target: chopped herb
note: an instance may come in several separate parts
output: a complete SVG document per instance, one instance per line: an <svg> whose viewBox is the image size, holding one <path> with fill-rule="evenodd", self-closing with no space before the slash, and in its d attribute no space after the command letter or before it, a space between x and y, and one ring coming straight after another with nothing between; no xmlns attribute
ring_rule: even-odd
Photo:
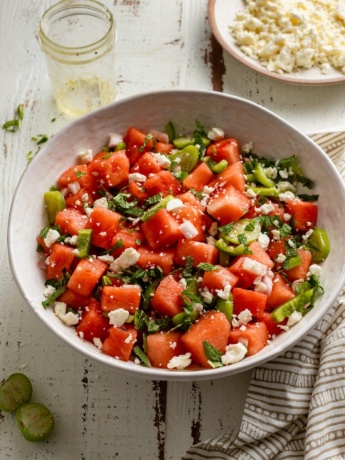
<svg viewBox="0 0 345 460"><path fill-rule="evenodd" d="M283 238L287 236L291 235L292 229L288 224L284 223L280 229L280 234L281 238Z"/></svg>
<svg viewBox="0 0 345 460"><path fill-rule="evenodd" d="M132 216L140 216L143 214L143 210L137 207L138 200L133 198L131 194L125 193L120 193L109 202L111 210L115 209L119 213Z"/></svg>
<svg viewBox="0 0 345 460"><path fill-rule="evenodd" d="M136 243L139 247L141 245L142 241L140 239L136 239L135 241L135 245Z"/></svg>
<svg viewBox="0 0 345 460"><path fill-rule="evenodd" d="M316 195L300 194L295 195L302 200L305 201L309 202L313 202L318 201L319 195Z"/></svg>
<svg viewBox="0 0 345 460"><path fill-rule="evenodd" d="M56 118L52 118L51 121L51 122L55 122L56 120Z"/></svg>
<svg viewBox="0 0 345 460"><path fill-rule="evenodd" d="M147 356L139 347L140 346L135 346L133 349L134 354L139 358L141 362L143 362L146 366L151 367L151 364L148 357Z"/></svg>
<svg viewBox="0 0 345 460"><path fill-rule="evenodd" d="M105 159L109 159L111 157L112 153L113 152L108 152L110 153L106 153L104 156L103 155L101 159L104 160Z"/></svg>
<svg viewBox="0 0 345 460"><path fill-rule="evenodd" d="M116 241L115 245L114 245L110 248L102 253L101 255L106 255L111 253L118 249L123 248L124 244L122 239L120 239Z"/></svg>
<svg viewBox="0 0 345 460"><path fill-rule="evenodd" d="M204 351L210 365L214 368L223 367L221 360L222 353L214 347L207 341L203 342Z"/></svg>
<svg viewBox="0 0 345 460"><path fill-rule="evenodd" d="M199 263L197 267L199 269L201 269L205 271L212 271L219 270L220 268L209 263Z"/></svg>
<svg viewBox="0 0 345 460"><path fill-rule="evenodd" d="M200 121L196 119L195 122L196 129L197 129L200 134L200 135L205 136L207 136L207 133L204 127L200 122Z"/></svg>
<svg viewBox="0 0 345 460"><path fill-rule="evenodd" d="M163 318L155 320L149 319L146 324L147 326L147 330L149 333L153 333L162 331L168 328L171 322L171 318L167 317L168 318Z"/></svg>
<svg viewBox="0 0 345 460"><path fill-rule="evenodd" d="M255 231L254 230L256 226L256 221L257 220L253 219L245 226L244 231L249 232Z"/></svg>
<svg viewBox="0 0 345 460"><path fill-rule="evenodd" d="M232 231L234 224L233 222L230 223L220 227L218 227L218 229L223 235L227 235Z"/></svg>
<svg viewBox="0 0 345 460"><path fill-rule="evenodd" d="M188 256L186 259L184 268L182 273L183 273L184 278L187 279L192 277L192 270L194 262L194 258L192 256Z"/></svg>
<svg viewBox="0 0 345 460"><path fill-rule="evenodd" d="M247 238L245 234L243 232L241 235L240 233L237 237L239 244L244 244L242 245L247 246Z"/></svg>
<svg viewBox="0 0 345 460"><path fill-rule="evenodd" d="M48 137L46 134L38 134L37 136L30 138L38 144L36 145L40 145L48 141L49 138Z"/></svg>
<svg viewBox="0 0 345 460"><path fill-rule="evenodd" d="M20 128L24 115L23 104L20 104L17 108L17 118L8 121L3 124L2 127L5 131L11 132L15 132L16 130Z"/></svg>
<svg viewBox="0 0 345 460"><path fill-rule="evenodd" d="M138 148L139 152L143 152L149 141L152 140L152 151L155 147L156 143L156 141L154 137L150 132L145 138L143 144Z"/></svg>
<svg viewBox="0 0 345 460"><path fill-rule="evenodd" d="M135 311L134 316L134 327L138 330L142 330L146 327L146 323L148 319L147 315L146 314L143 310L139 309Z"/></svg>
<svg viewBox="0 0 345 460"><path fill-rule="evenodd" d="M145 200L145 206L147 206L155 204L161 201L163 196L162 193L158 193L158 194L152 196Z"/></svg>
<svg viewBox="0 0 345 460"><path fill-rule="evenodd" d="M79 171L75 171L75 174L77 178L79 178L83 177L86 173L87 172Z"/></svg>

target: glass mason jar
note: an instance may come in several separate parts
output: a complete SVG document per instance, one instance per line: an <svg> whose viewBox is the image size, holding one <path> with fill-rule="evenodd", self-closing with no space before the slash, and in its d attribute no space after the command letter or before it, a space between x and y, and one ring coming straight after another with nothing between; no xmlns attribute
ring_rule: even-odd
<svg viewBox="0 0 345 460"><path fill-rule="evenodd" d="M115 54L116 30L115 23L112 13L102 4L95 0L63 0L48 9L43 15L40 22L39 36L42 49L45 54L54 96L59 109L70 116L77 117L109 103L115 99L116 93Z"/></svg>

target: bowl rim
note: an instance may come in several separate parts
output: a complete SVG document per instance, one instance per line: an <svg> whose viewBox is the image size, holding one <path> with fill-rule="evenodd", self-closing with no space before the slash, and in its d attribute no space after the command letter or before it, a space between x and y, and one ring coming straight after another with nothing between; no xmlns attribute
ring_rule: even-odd
<svg viewBox="0 0 345 460"><path fill-rule="evenodd" d="M13 195L8 219L7 232L8 254L11 270L16 283L22 296L30 306L33 311L49 329L55 333L61 340L80 352L85 356L116 370L133 376L150 380L175 381L193 381L212 380L227 377L250 370L275 358L290 349L309 333L313 330L316 325L327 313L337 298L345 282L345 270L338 279L332 291L328 293L327 301L327 309L318 310L310 320L307 328L301 328L285 340L283 344L277 345L266 353L261 353L248 357L236 364L215 369L181 370L183 371L154 368L150 368L140 365L128 366L128 363L110 357L102 353L95 347L95 352L91 352L85 349L83 340L75 340L63 334L62 330L54 328L54 323L46 316L44 308L40 309L28 298L24 288L20 281L17 271L17 262L14 250L15 245L14 236L12 230L16 215L15 210L17 201L22 191L23 184L28 171L39 162L40 158L48 152L53 144L68 130L90 118L106 113L116 107L141 99L170 94L177 95L191 94L224 98L248 105L274 118L302 137L316 149L329 165L343 190L343 194L345 199L345 186L339 172L327 154L311 139L287 121L270 110L246 99L228 94L206 90L170 89L168 90L158 90L140 93L119 99L103 107L72 121L60 129L44 146L25 169L17 185Z"/></svg>

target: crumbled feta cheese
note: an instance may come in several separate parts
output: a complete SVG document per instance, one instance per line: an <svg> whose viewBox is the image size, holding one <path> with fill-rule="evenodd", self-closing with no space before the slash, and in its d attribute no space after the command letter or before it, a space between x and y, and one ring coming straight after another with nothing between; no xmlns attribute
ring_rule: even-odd
<svg viewBox="0 0 345 460"><path fill-rule="evenodd" d="M166 206L166 211L171 212L177 212L186 205L178 198L174 198L169 201L168 202Z"/></svg>
<svg viewBox="0 0 345 460"><path fill-rule="evenodd" d="M280 264L281 263L282 263L286 260L286 256L284 254L280 253L281 254L278 254L276 258L276 262Z"/></svg>
<svg viewBox="0 0 345 460"><path fill-rule="evenodd" d="M251 310L246 309L242 311L238 314L238 319L239 325L247 325L252 319L252 315L250 311Z"/></svg>
<svg viewBox="0 0 345 460"><path fill-rule="evenodd" d="M171 163L170 159L166 156L160 153L154 153L152 152L151 154L154 158L161 168L165 169L169 167Z"/></svg>
<svg viewBox="0 0 345 460"><path fill-rule="evenodd" d="M218 289L217 291L216 289L216 293L218 296L219 297L226 300L228 299L231 291L231 285L229 284L227 284L224 288L223 290Z"/></svg>
<svg viewBox="0 0 345 460"><path fill-rule="evenodd" d="M274 240L280 240L281 238L280 231L276 229L273 229L272 231L272 235Z"/></svg>
<svg viewBox="0 0 345 460"><path fill-rule="evenodd" d="M214 141L218 141L224 139L225 134L223 130L219 128L214 127L207 133L207 137L212 140Z"/></svg>
<svg viewBox="0 0 345 460"><path fill-rule="evenodd" d="M308 240L313 233L313 229L309 229L303 236L302 234L302 239L305 243Z"/></svg>
<svg viewBox="0 0 345 460"><path fill-rule="evenodd" d="M120 308L118 308L118 309L110 311L108 314L109 319L109 323L117 327L121 327L125 322L129 316L129 312L127 310Z"/></svg>
<svg viewBox="0 0 345 460"><path fill-rule="evenodd" d="M273 179L273 180L277 178L277 174L278 174L277 168L273 167L269 167L265 169L265 173L268 178Z"/></svg>
<svg viewBox="0 0 345 460"><path fill-rule="evenodd" d="M264 233L260 233L260 234L257 241L264 250L267 250L268 247L270 242L270 239L268 235Z"/></svg>
<svg viewBox="0 0 345 460"><path fill-rule="evenodd" d="M44 297L48 298L56 292L56 288L50 285L49 285L44 289L43 293Z"/></svg>
<svg viewBox="0 0 345 460"><path fill-rule="evenodd" d="M279 194L279 198L280 200L288 203L289 202L296 198L295 197L294 193L290 191L285 191L287 192L281 193Z"/></svg>
<svg viewBox="0 0 345 460"><path fill-rule="evenodd" d="M148 178L144 175L140 173L132 173L128 175L128 179L129 183L134 182L145 182L147 179Z"/></svg>
<svg viewBox="0 0 345 460"><path fill-rule="evenodd" d="M79 323L79 317L76 313L68 312L66 314L67 307L66 303L62 302L55 302L54 305L54 311L57 317L66 324L66 325L71 326L75 325Z"/></svg>
<svg viewBox="0 0 345 460"><path fill-rule="evenodd" d="M90 208L88 207L84 209L84 211L87 217L90 217L91 213L92 215L93 209L94 208Z"/></svg>
<svg viewBox="0 0 345 460"><path fill-rule="evenodd" d="M108 202L106 197L102 197L94 201L93 207L95 208L99 207L103 207L108 208Z"/></svg>
<svg viewBox="0 0 345 460"><path fill-rule="evenodd" d="M257 195L254 190L249 188L250 189L248 189L244 192L247 197L250 198L256 198Z"/></svg>
<svg viewBox="0 0 345 460"><path fill-rule="evenodd" d="M126 339L125 338L124 343L128 343L127 344L131 343L131 342L133 339L133 335L130 333Z"/></svg>
<svg viewBox="0 0 345 460"><path fill-rule="evenodd" d="M187 239L191 239L197 236L198 235L198 231L194 225L193 224L193 223L187 220L188 221L186 221L179 225L179 228L183 234Z"/></svg>
<svg viewBox="0 0 345 460"><path fill-rule="evenodd" d="M195 311L199 312L200 314L203 310L203 305L199 303L193 303L192 306L192 310Z"/></svg>
<svg viewBox="0 0 345 460"><path fill-rule="evenodd" d="M245 356L247 352L247 348L240 342L236 344L231 344L226 347L226 349L225 354L221 357L221 361L223 365L228 365L236 363L242 360Z"/></svg>
<svg viewBox="0 0 345 460"><path fill-rule="evenodd" d="M109 135L107 147L112 148L116 147L119 143L123 142L123 138L120 134L116 133L110 133Z"/></svg>
<svg viewBox="0 0 345 460"><path fill-rule="evenodd" d="M287 324L288 327L290 327L299 322L302 318L302 313L296 310L295 309L288 319Z"/></svg>
<svg viewBox="0 0 345 460"><path fill-rule="evenodd" d="M245 144L244 144L241 149L243 153L247 153L248 154L252 152L253 152L254 148L254 146L253 142L249 142Z"/></svg>
<svg viewBox="0 0 345 460"><path fill-rule="evenodd" d="M79 191L81 187L79 183L80 182L74 181L76 182L72 182L68 184L68 188L70 192L74 195L75 194L79 192L77 191Z"/></svg>
<svg viewBox="0 0 345 460"><path fill-rule="evenodd" d="M296 193L296 188L294 185L287 181L282 181L277 183L277 187L281 192L290 191L294 193L295 191Z"/></svg>
<svg viewBox="0 0 345 460"><path fill-rule="evenodd" d="M190 365L192 361L190 352L189 352L183 355L175 356L168 362L167 367L167 368L172 369L177 368L175 369L182 370Z"/></svg>
<svg viewBox="0 0 345 460"><path fill-rule="evenodd" d="M109 254L104 254L106 255L101 255L97 257L97 258L103 262L110 264L113 262L114 262L114 257Z"/></svg>
<svg viewBox="0 0 345 460"><path fill-rule="evenodd" d="M265 265L259 262L254 260L247 257L245 257L243 262L242 265L243 270L248 271L259 276L264 276L266 275L268 271L268 267Z"/></svg>
<svg viewBox="0 0 345 460"><path fill-rule="evenodd" d="M93 158L93 153L91 149L88 149L80 151L77 154L77 156L79 163L84 164L91 162Z"/></svg>
<svg viewBox="0 0 345 460"><path fill-rule="evenodd" d="M213 298L213 296L211 292L209 291L207 287L204 288L204 289L200 291L200 293L205 303L211 304L210 303L212 302Z"/></svg>
<svg viewBox="0 0 345 460"><path fill-rule="evenodd" d="M270 212L274 210L274 207L272 203L264 203L259 209L258 207L258 212L260 212L264 215L266 215Z"/></svg>
<svg viewBox="0 0 345 460"><path fill-rule="evenodd" d="M255 1L248 1L246 7L237 14L230 28L235 41L243 53L258 61L270 71L280 74L310 68L315 66L320 68L321 73L328 73L331 66L345 73L345 35L343 19L343 0L334 1L320 0L270 0L257 0Z"/></svg>
<svg viewBox="0 0 345 460"><path fill-rule="evenodd" d="M101 349L102 347L102 342L100 338L94 337L93 340L94 345L98 348Z"/></svg>
<svg viewBox="0 0 345 460"><path fill-rule="evenodd" d="M55 243L60 236L60 234L57 230L51 229L48 230L47 234L44 239L44 244L49 248Z"/></svg>
<svg viewBox="0 0 345 460"><path fill-rule="evenodd" d="M312 264L311 266L310 264L309 270L307 276L308 277L309 277L313 275L319 278L321 274L322 269L320 268L322 267L316 264Z"/></svg>
<svg viewBox="0 0 345 460"><path fill-rule="evenodd" d="M121 273L123 269L124 270L135 264L139 259L140 255L135 249L131 248L126 248L122 254L110 264L109 269L116 273Z"/></svg>
<svg viewBox="0 0 345 460"><path fill-rule="evenodd" d="M183 288L185 291L187 288L187 283L185 279L186 278L181 278L179 281L179 283Z"/></svg>

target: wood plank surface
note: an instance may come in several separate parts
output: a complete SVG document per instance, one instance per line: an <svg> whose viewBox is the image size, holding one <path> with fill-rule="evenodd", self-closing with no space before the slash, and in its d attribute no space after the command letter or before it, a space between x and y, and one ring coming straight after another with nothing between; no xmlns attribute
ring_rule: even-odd
<svg viewBox="0 0 345 460"><path fill-rule="evenodd" d="M60 341L34 316L17 289L9 267L6 242L7 223L11 200L16 186L27 164L27 153L38 149L32 137L41 132L51 136L70 121L57 111L52 97L43 54L40 49L37 35L39 19L45 9L55 1L49 0L1 0L0 5L0 123L12 118L19 103L25 103L25 119L18 133L0 132L0 232L1 237L0 252L0 380L13 372L23 371L33 380L34 398L48 405L56 416L56 429L48 442L34 444L26 442L16 428L13 416L0 412L0 459L77 460L113 459L124 460L177 460L193 443L230 429L238 429L251 372L229 378L203 382L153 382L129 377L87 359ZM207 18L207 2L199 0L164 1L160 0L103 0L114 14L117 23L118 98L158 89L184 88L220 91L249 99L276 112L305 132L344 127L345 113L345 85L320 88L306 88L287 85L259 75L236 61L224 52L211 33ZM17 238L33 238L24 231Z"/></svg>

